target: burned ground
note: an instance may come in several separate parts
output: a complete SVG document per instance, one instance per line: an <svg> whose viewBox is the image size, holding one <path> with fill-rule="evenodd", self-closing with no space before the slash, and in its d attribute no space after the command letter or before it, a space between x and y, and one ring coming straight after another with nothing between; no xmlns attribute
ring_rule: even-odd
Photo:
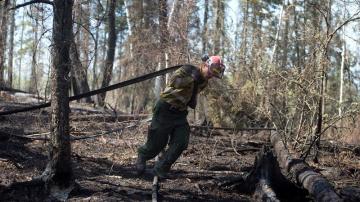
<svg viewBox="0 0 360 202"><path fill-rule="evenodd" d="M79 139L72 142L72 148L73 166L76 179L76 186L70 194L67 201L138 201L151 200L152 178L151 169L155 161L149 161L145 175L138 177L133 166L136 159L136 149L145 142L148 122L143 119L139 120L129 120L130 116L120 116L115 119L104 118L112 115L92 109L84 109L78 110L73 107L71 115L71 133L75 138L84 137L90 138ZM246 132L242 133L225 131L212 131L208 134L200 134L194 131L191 135L189 147L173 166L168 178L161 181L160 186L160 196L163 201L251 201L253 196L230 189L224 189L224 184L239 179L251 170L257 153L263 145L268 144L269 132ZM49 129L49 111L36 111L1 117L2 127L19 129L19 134L8 134L12 132L1 134L0 147L0 188L3 194L0 199L20 201L33 200L34 193L30 194L27 190L9 190L9 185L19 182L27 182L42 173L47 162L47 144L46 139ZM360 187L360 170L359 159L354 153L328 149L321 152L320 163L312 166L326 177L334 185L337 190L347 186ZM292 198L284 198L283 201L292 201ZM112 132L104 134L107 130Z"/></svg>

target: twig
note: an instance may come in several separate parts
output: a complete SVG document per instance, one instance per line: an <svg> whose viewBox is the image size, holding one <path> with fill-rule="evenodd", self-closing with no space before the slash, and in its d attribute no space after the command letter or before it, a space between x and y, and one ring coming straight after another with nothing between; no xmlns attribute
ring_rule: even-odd
<svg viewBox="0 0 360 202"><path fill-rule="evenodd" d="M16 5L16 6L9 9L9 10L13 10L23 7L33 4L38 3L43 3L48 4L53 6L53 2L48 0L33 0L22 4Z"/></svg>
<svg viewBox="0 0 360 202"><path fill-rule="evenodd" d="M336 28L335 29L329 36L327 43L327 44L330 43L331 40L338 30L339 30L344 26L349 23L357 20L360 20L360 17L354 17L360 14L360 11L359 11L353 15L348 19L346 20L342 23Z"/></svg>
<svg viewBox="0 0 360 202"><path fill-rule="evenodd" d="M9 161L8 159L0 158L0 161L6 162Z"/></svg>
<svg viewBox="0 0 360 202"><path fill-rule="evenodd" d="M235 152L237 155L242 156L239 152L255 151L253 152L261 150L259 149L261 148L251 147L237 149L233 147L232 149L226 149L215 154L217 155L217 156L223 153L230 152Z"/></svg>
<svg viewBox="0 0 360 202"><path fill-rule="evenodd" d="M132 124L132 125L116 129L112 130L106 131L100 134L96 134L80 137L78 137L71 135L70 138L71 141L82 140L86 139L95 138L97 137L106 135L117 132L122 131L129 128L135 127L138 125L136 124ZM13 136L20 138L35 140L49 140L49 138L45 137L41 137L41 136L50 134L50 132L48 132L44 133L34 134L29 136L15 135L10 135Z"/></svg>
<svg viewBox="0 0 360 202"><path fill-rule="evenodd" d="M256 127L252 128L244 128L228 127L219 127L203 126L192 125L189 127L194 128L206 129L221 130L226 130L237 131L235 132L240 131L247 131L254 130L252 131L256 130L254 131L261 130L277 130L274 128L254 128Z"/></svg>
<svg viewBox="0 0 360 202"><path fill-rule="evenodd" d="M301 154L300 158L301 158L305 161L308 156L309 155L312 148L320 137L324 133L335 124L340 120L341 120L346 117L344 116L341 117L339 117L334 120L318 134L316 134L315 138L314 136L314 140L311 143L309 147L305 152L306 153Z"/></svg>
<svg viewBox="0 0 360 202"><path fill-rule="evenodd" d="M199 193L203 194L204 191L202 189L199 184L200 183L196 183L194 186L196 187L194 188L197 188L199 192Z"/></svg>
<svg viewBox="0 0 360 202"><path fill-rule="evenodd" d="M194 173L202 175L204 174L221 175L240 175L244 174L244 172L240 172L228 170L221 171L205 170L187 170L188 173Z"/></svg>

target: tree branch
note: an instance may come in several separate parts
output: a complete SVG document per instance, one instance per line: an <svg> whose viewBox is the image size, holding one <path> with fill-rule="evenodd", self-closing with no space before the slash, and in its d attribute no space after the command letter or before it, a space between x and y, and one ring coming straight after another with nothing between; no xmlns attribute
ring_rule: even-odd
<svg viewBox="0 0 360 202"><path fill-rule="evenodd" d="M15 10L19 8L27 6L32 4L39 3L43 3L51 5L53 5L53 2L48 0L34 0L21 4L17 5L9 9L10 10Z"/></svg>
<svg viewBox="0 0 360 202"><path fill-rule="evenodd" d="M338 30L339 30L344 26L349 23L357 20L360 20L360 17L354 17L358 15L359 15L360 11L359 11L353 15L348 19L346 20L342 23L336 28L335 29L329 36L327 43L328 44L329 44L331 40Z"/></svg>

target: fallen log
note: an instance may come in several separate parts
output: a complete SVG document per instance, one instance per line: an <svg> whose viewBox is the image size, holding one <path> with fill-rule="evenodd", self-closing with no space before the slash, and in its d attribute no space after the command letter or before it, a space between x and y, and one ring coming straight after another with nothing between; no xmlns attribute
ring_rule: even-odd
<svg viewBox="0 0 360 202"><path fill-rule="evenodd" d="M29 93L18 89L16 89L9 87L1 85L0 86L0 91L5 91L16 92L25 93Z"/></svg>
<svg viewBox="0 0 360 202"><path fill-rule="evenodd" d="M88 139L96 138L102 136L108 135L112 135L113 133L122 132L123 130L133 128L138 126L135 124L131 124L131 125L118 128L112 130L97 132L91 132L90 134L81 136L75 136L71 131L70 136L70 140L73 141ZM31 140L42 140L46 141L50 139L49 138L50 132L47 132L43 133L34 134L26 135L13 135L13 137L14 137ZM1 131L0 134L1 136Z"/></svg>
<svg viewBox="0 0 360 202"><path fill-rule="evenodd" d="M271 135L271 144L272 144L280 166L287 176L291 176L293 178L292 181L294 181L299 185L307 190L312 197L314 197L315 201L324 202L337 202L343 200L338 196L333 187L322 175L312 170L309 165L304 162L303 160L291 157L287 149L282 141L280 137L276 132Z"/></svg>
<svg viewBox="0 0 360 202"><path fill-rule="evenodd" d="M341 197L345 200L343 201L350 202L356 202L360 201L360 188L352 187L344 187L340 192Z"/></svg>
<svg viewBox="0 0 360 202"><path fill-rule="evenodd" d="M0 96L2 100L11 101L11 102L28 103L37 103L44 100L44 99L35 94L33 94L19 90L10 88L2 92L0 88Z"/></svg>
<svg viewBox="0 0 360 202"><path fill-rule="evenodd" d="M12 137L19 136L17 135L22 135L24 134L24 130L21 128L15 128L5 127L1 127L0 130L0 141L6 141Z"/></svg>
<svg viewBox="0 0 360 202"><path fill-rule="evenodd" d="M98 114L96 115L82 115L70 116L70 120L73 121L92 121L111 122L118 122L143 119L148 118L149 114L143 114L129 115L123 114L125 115L120 115L114 116L116 115L110 115Z"/></svg>

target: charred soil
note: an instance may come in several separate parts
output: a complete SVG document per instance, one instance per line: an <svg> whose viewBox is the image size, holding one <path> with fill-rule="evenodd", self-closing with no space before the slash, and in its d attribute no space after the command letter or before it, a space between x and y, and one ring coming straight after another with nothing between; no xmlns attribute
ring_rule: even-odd
<svg viewBox="0 0 360 202"><path fill-rule="evenodd" d="M146 139L148 122L141 120L130 120L128 115L112 120L101 118L114 115L93 110L79 110L73 107L71 115L71 134L76 139L72 143L72 157L76 185L68 197L68 201L138 201L151 200L152 181L153 177L151 170L155 161L149 161L144 175L137 176L134 167L137 149ZM256 155L263 145L268 144L269 132L246 132L241 134L236 132L212 131L208 134L199 134L193 131L188 148L173 166L167 179L160 180L160 200L165 201L252 201L252 195L241 193L235 189L224 189L222 185L245 176L252 169ZM47 140L50 116L48 111L36 111L0 117L2 126L6 131L0 134L0 200L26 201L43 199L35 193L42 191L29 183L35 177L40 175L45 168L47 161ZM347 186L360 186L360 157L349 152L329 151L322 151L319 165L313 165L316 170L323 173L325 177L331 181L337 190ZM7 128L16 128L18 132L9 132ZM24 183L22 188L13 184ZM291 201L291 197L283 200ZM78 118L80 117L93 117L91 118ZM26 186L34 188L30 190Z"/></svg>

